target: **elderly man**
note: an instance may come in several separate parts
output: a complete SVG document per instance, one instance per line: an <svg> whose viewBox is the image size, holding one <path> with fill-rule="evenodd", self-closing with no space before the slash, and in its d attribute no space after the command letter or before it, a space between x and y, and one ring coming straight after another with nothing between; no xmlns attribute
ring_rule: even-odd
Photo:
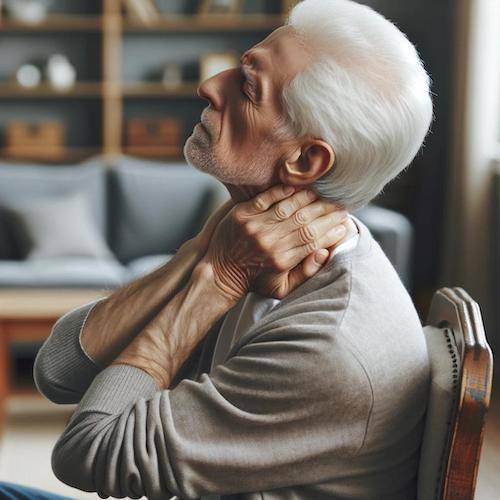
<svg viewBox="0 0 500 500"><path fill-rule="evenodd" d="M364 224L347 213L367 203L412 160L425 138L432 116L428 77L412 44L393 24L369 8L346 0L305 0L292 10L288 23L243 54L240 67L223 72L202 83L198 93L209 102L184 149L189 164L216 177L228 187L232 198L213 215L197 237L185 243L167 265L105 298L80 307L60 318L36 359L35 378L40 391L57 403L80 403L53 451L52 464L56 475L69 485L107 497L190 498L218 495L227 499L413 498L429 377L426 347L419 318L401 280Z"/></svg>

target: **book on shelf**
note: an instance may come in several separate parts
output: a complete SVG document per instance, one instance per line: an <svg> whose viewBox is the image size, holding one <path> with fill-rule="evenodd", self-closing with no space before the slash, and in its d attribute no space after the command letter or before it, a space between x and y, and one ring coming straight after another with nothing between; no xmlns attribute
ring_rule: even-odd
<svg viewBox="0 0 500 500"><path fill-rule="evenodd" d="M159 10L155 3L151 0L123 0L123 4L126 12L129 19L146 25L154 23L158 18L160 14Z"/></svg>

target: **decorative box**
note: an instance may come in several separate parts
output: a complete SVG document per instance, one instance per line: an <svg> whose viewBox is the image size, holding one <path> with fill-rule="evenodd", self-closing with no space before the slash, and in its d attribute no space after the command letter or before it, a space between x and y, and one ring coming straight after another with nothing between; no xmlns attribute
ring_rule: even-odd
<svg viewBox="0 0 500 500"><path fill-rule="evenodd" d="M41 157L49 159L56 159L64 155L65 151L65 128L64 124L58 121L44 121L34 122L12 121L7 124L5 131L5 152L6 156L15 157Z"/></svg>
<svg viewBox="0 0 500 500"><path fill-rule="evenodd" d="M167 118L132 118L127 121L126 130L126 142L127 146L132 148L149 146L154 147L179 147L182 137L182 123L179 119L169 117Z"/></svg>

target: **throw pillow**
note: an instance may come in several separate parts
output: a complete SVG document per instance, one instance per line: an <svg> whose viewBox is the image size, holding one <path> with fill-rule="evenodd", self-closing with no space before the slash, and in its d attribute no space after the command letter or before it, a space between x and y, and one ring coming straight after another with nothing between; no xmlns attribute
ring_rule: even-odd
<svg viewBox="0 0 500 500"><path fill-rule="evenodd" d="M77 191L68 195L53 197L43 197L16 204L9 207L21 221L23 227L30 239L31 247L27 255L27 259L42 259L68 256L89 257L111 259L115 258L98 228L92 216L91 208L87 197Z"/></svg>
<svg viewBox="0 0 500 500"><path fill-rule="evenodd" d="M10 209L6 206L0 204L0 260L22 260L26 258L29 249L30 241L26 232L23 228L18 216Z"/></svg>

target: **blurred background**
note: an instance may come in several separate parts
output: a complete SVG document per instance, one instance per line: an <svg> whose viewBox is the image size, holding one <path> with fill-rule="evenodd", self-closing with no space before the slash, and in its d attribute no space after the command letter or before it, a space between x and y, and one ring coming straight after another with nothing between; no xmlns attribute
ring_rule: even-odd
<svg viewBox="0 0 500 500"><path fill-rule="evenodd" d="M228 196L218 182L186 165L181 149L206 103L195 94L198 82L238 62L240 54L282 24L294 0L0 0L0 425L0 479L49 489L76 498L99 498L70 489L58 482L50 470L50 451L72 409L58 407L36 396L31 374L35 354L56 319L65 312L154 269L170 258L183 241L196 234L211 211ZM393 263L413 299L424 324L433 293L441 286L463 286L480 305L488 339L493 351L498 350L500 279L500 0L370 0L365 2L394 22L416 46L432 79L435 117L429 137L410 168L389 184L376 200L357 214L370 228ZM500 483L495 463L500 463L500 415L493 395L476 499L497 499Z"/></svg>

